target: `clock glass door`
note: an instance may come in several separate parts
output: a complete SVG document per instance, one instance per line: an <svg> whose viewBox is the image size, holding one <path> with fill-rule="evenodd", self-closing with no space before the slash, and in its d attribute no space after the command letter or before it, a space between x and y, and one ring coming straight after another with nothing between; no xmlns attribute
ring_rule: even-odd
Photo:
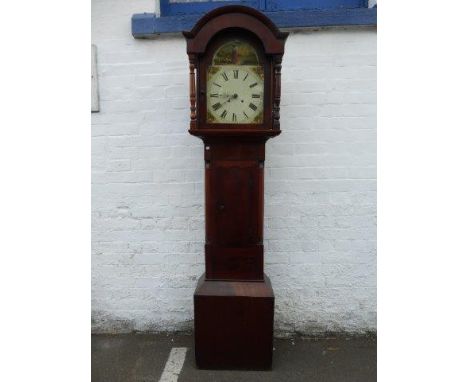
<svg viewBox="0 0 468 382"><path fill-rule="evenodd" d="M208 68L207 85L207 122L215 124L263 124L264 94L264 69L253 46L247 42L240 39L232 39L219 47L214 54L212 62Z"/></svg>

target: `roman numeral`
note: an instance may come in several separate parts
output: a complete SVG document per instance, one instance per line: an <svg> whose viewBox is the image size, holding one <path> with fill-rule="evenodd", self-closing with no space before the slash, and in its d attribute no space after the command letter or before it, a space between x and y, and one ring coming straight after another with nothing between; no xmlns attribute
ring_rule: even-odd
<svg viewBox="0 0 468 382"><path fill-rule="evenodd" d="M222 117L224 120L225 116L226 118L227 112L225 109L221 115L221 119Z"/></svg>
<svg viewBox="0 0 468 382"><path fill-rule="evenodd" d="M217 93L212 93L214 94L210 94L210 97L218 98L219 96L219 94Z"/></svg>
<svg viewBox="0 0 468 382"><path fill-rule="evenodd" d="M212 106L213 110L217 111L222 105L220 104L222 103L217 102L219 103L217 103Z"/></svg>
<svg viewBox="0 0 468 382"><path fill-rule="evenodd" d="M233 70L234 75L234 79L238 79L238 77L239 71L237 70Z"/></svg>
<svg viewBox="0 0 468 382"><path fill-rule="evenodd" d="M228 77L226 73L224 71L222 74L222 78L223 77L225 81L228 81Z"/></svg>
<svg viewBox="0 0 468 382"><path fill-rule="evenodd" d="M249 106L253 111L256 111L257 110L257 106L252 103L250 103Z"/></svg>
<svg viewBox="0 0 468 382"><path fill-rule="evenodd" d="M249 74L248 72L243 79L244 82L247 78Z"/></svg>
<svg viewBox="0 0 468 382"><path fill-rule="evenodd" d="M258 83L256 82L254 83L249 86L251 88L255 87Z"/></svg>
<svg viewBox="0 0 468 382"><path fill-rule="evenodd" d="M260 94L252 94L252 98L260 98Z"/></svg>
<svg viewBox="0 0 468 382"><path fill-rule="evenodd" d="M214 82L213 84L221 88L221 85L218 84Z"/></svg>
<svg viewBox="0 0 468 382"><path fill-rule="evenodd" d="M245 112L244 110L243 113L246 118L250 118L248 116Z"/></svg>
<svg viewBox="0 0 468 382"><path fill-rule="evenodd" d="M232 116L232 121L235 122L237 121L237 117L235 113L233 113Z"/></svg>

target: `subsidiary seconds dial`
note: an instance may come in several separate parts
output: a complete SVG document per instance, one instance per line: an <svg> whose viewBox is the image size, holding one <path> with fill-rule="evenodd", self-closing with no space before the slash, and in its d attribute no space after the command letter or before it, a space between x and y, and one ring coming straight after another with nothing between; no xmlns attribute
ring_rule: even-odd
<svg viewBox="0 0 468 382"><path fill-rule="evenodd" d="M263 91L264 87L263 83L262 68L257 66L235 65L225 65L221 66L213 66L209 68L208 76L207 97L207 121L213 123L236 124L257 124L263 122Z"/></svg>

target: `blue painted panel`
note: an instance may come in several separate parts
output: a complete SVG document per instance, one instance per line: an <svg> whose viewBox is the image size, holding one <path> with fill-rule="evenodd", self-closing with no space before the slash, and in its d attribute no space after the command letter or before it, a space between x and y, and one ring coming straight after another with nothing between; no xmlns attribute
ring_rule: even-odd
<svg viewBox="0 0 468 382"><path fill-rule="evenodd" d="M353 9L315 10L281 11L263 12L280 28L312 27L331 26L377 26L377 8L355 8ZM132 33L135 38L150 38L162 33L176 33L185 30L190 30L200 18L200 14L195 14L161 17L157 17L153 14L144 13L146 14L135 14L132 18Z"/></svg>
<svg viewBox="0 0 468 382"><path fill-rule="evenodd" d="M132 31L132 35L136 38L148 37L158 32L155 31L157 23L157 19L155 14L147 13L137 14L132 15L131 24Z"/></svg>
<svg viewBox="0 0 468 382"><path fill-rule="evenodd" d="M368 0L267 0L266 5L266 11L291 10L304 10L308 9L313 10L338 9L345 8L354 8L367 7Z"/></svg>
<svg viewBox="0 0 468 382"><path fill-rule="evenodd" d="M317 10L280 11L264 13L280 28L312 27L335 26L377 26L377 9L359 8L351 9Z"/></svg>
<svg viewBox="0 0 468 382"><path fill-rule="evenodd" d="M160 0L160 4L161 16L187 15L204 13L216 8L229 5L243 5L258 9L264 9L265 0L248 0L226 1L209 0L200 2L169 2L169 0Z"/></svg>
<svg viewBox="0 0 468 382"><path fill-rule="evenodd" d="M368 0L249 0L223 1L211 0L192 2L170 2L170 0L160 0L161 16L187 15L195 13L199 14L207 12L215 8L227 5L243 5L252 7L264 11L297 10L317 10L334 9L368 7Z"/></svg>

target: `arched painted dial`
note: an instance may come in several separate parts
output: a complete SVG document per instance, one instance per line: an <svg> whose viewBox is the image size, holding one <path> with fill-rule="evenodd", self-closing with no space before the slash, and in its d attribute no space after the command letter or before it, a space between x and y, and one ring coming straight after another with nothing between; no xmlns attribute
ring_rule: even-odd
<svg viewBox="0 0 468 382"><path fill-rule="evenodd" d="M211 66L208 72L207 101L207 122L213 123L236 124L258 124L263 122L263 109L264 95L263 68L258 66L235 65Z"/></svg>

